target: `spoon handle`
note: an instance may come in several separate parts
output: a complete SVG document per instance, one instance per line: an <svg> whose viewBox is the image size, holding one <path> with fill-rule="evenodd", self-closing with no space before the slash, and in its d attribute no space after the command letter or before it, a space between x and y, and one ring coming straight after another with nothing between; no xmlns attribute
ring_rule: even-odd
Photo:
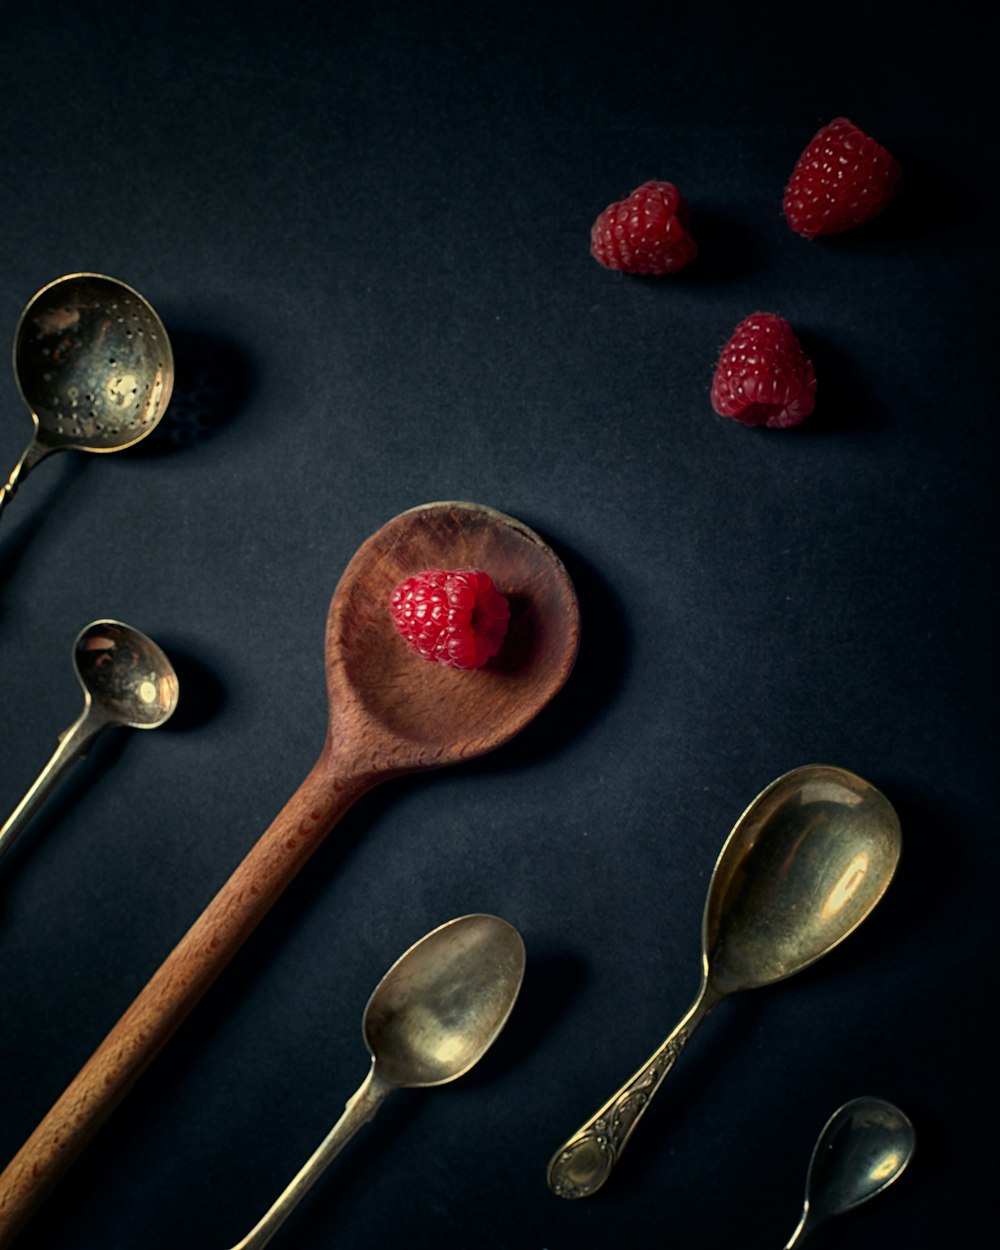
<svg viewBox="0 0 1000 1250"><path fill-rule="evenodd" d="M673 1031L649 1059L553 1156L548 1166L547 1177L550 1189L559 1197L580 1198L592 1195L606 1182L638 1122L680 1054L689 1037L722 997L706 979L692 1005Z"/></svg>
<svg viewBox="0 0 1000 1250"><path fill-rule="evenodd" d="M7 482L0 489L0 516L7 503L16 492L21 482L36 465L53 449L42 446L37 440L32 440L12 471Z"/></svg>
<svg viewBox="0 0 1000 1250"><path fill-rule="evenodd" d="M62 776L76 760L86 755L94 739L107 725L107 721L88 705L77 720L60 736L59 745L33 784L12 813L0 828L0 858L6 852Z"/></svg>
<svg viewBox="0 0 1000 1250"><path fill-rule="evenodd" d="M362 1126L373 1118L378 1108L394 1087L378 1078L374 1060L367 1077L361 1086L348 1102L342 1115L315 1151L257 1224L232 1250L262 1250L272 1238L329 1165Z"/></svg>
<svg viewBox="0 0 1000 1250"><path fill-rule="evenodd" d="M338 778L328 746L303 783L136 998L0 1176L0 1250L6 1250L25 1221L120 1102L338 820L378 777L347 770Z"/></svg>
<svg viewBox="0 0 1000 1250"><path fill-rule="evenodd" d="M807 1204L803 1211L798 1224L786 1244L783 1250L791 1250L804 1244L807 1232L809 1208Z"/></svg>

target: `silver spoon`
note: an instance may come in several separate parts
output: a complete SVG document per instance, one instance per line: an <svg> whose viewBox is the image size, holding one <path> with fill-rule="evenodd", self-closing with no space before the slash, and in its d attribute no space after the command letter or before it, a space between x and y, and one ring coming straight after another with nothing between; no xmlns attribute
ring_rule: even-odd
<svg viewBox="0 0 1000 1250"><path fill-rule="evenodd" d="M800 1222L783 1250L793 1250L820 1224L829 1218L849 1211L881 1192L901 1175L914 1153L916 1137L913 1126L904 1113L891 1103L875 1097L861 1097L847 1103L836 1111L822 1130L813 1152L807 1177L805 1202Z"/></svg>
<svg viewBox="0 0 1000 1250"><path fill-rule="evenodd" d="M0 492L0 513L28 473L49 454L66 448L105 454L125 449L150 434L161 418L170 399L174 376L172 349L165 328L152 307L137 291L119 280L97 273L70 274L46 285L31 299L20 317L15 336L13 364L18 387L36 426L32 440Z"/></svg>
<svg viewBox="0 0 1000 1250"><path fill-rule="evenodd" d="M96 736L106 728L120 726L142 729L153 729L163 725L177 707L178 681L171 663L157 645L138 630L115 620L98 620L85 627L73 643L73 665L84 692L84 707L78 719L60 736L59 745L41 773L7 821L0 828L0 852L2 856L69 766L88 752Z"/></svg>
<svg viewBox="0 0 1000 1250"><path fill-rule="evenodd" d="M767 985L795 974L829 952L860 925L883 896L895 872L900 851L900 823L891 805L873 785L845 769L815 764L791 771L767 786L740 817L718 857L709 887L702 922L702 973L699 991L689 1010L653 1055L553 1156L547 1170L551 1191L564 1198L583 1198L596 1192L608 1179L632 1132L692 1033L718 1003L731 993Z"/></svg>
<svg viewBox="0 0 1000 1250"><path fill-rule="evenodd" d="M262 1250L338 1153L394 1089L438 1086L462 1076L483 1056L504 1027L519 992L525 965L524 944L516 928L493 915L477 914L457 918L432 931L405 952L387 972L370 997L363 1016L363 1037L373 1060L368 1075L329 1134L261 1220L232 1250Z"/></svg>

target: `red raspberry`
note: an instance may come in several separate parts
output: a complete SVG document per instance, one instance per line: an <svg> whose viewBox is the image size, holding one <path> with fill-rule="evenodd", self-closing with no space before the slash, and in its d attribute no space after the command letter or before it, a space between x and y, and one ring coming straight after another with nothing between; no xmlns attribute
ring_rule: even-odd
<svg viewBox="0 0 1000 1250"><path fill-rule="evenodd" d="M882 211L894 195L901 179L901 168L891 154L846 118L840 117L820 129L799 157L784 193L783 212L791 229L808 238L842 232L864 223Z"/></svg>
<svg viewBox="0 0 1000 1250"><path fill-rule="evenodd" d="M677 188L669 182L649 181L634 190L627 199L612 204L599 215L591 230L591 253L603 266L635 274L661 276L679 271L697 256L697 246L687 231L689 213Z"/></svg>
<svg viewBox="0 0 1000 1250"><path fill-rule="evenodd" d="M740 322L721 354L714 375L711 392L712 406L719 415L733 418L747 425L763 425L774 428L785 428L799 424L814 410L816 382L814 369L788 322L773 313L755 313Z"/></svg>
<svg viewBox="0 0 1000 1250"><path fill-rule="evenodd" d="M424 659L458 669L474 669L482 666L499 651L507 629L510 613L508 600L497 591L489 575L477 569L444 570L430 569L403 580L393 589L389 605L395 627L410 646Z"/></svg>

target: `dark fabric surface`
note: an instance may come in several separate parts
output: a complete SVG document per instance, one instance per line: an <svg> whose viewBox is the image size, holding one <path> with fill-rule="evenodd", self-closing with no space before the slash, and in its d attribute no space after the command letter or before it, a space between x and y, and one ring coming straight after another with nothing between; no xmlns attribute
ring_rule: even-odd
<svg viewBox="0 0 1000 1250"><path fill-rule="evenodd" d="M15 1150L312 766L326 729L322 626L335 583L358 544L396 513L433 499L472 499L533 526L567 562L582 604L583 646L569 687L517 741L478 764L384 785L353 808L25 1232L22 1244L56 1250L220 1250L238 1241L324 1135L368 1068L358 1024L371 987L408 944L453 915L492 910L518 926L529 950L525 989L508 1029L475 1074L442 1091L401 1092L348 1148L274 1245L562 1250L582 1245L778 1246L795 1225L811 1145L834 1107L861 1093L891 1098L913 1118L921 1144L912 1170L892 1192L830 1230L829 1245L984 1245L995 1095L989 976L996 945L996 423L992 379L996 173L983 156L997 122L987 44L958 5L739 5L54 3L5 6L0 56L0 331L44 282L77 269L114 274L147 295L171 332L179 369L174 404L151 440L116 457L55 456L25 482L0 526L0 815L12 809L80 708L69 652L82 625L108 615L146 630L176 660L182 708L162 731L108 734L62 784L0 867L0 1163ZM845 946L793 981L725 1002L691 1043L600 1196L566 1204L545 1189L548 1155L655 1049L696 993L702 904L714 859L740 811L773 777L809 761L842 764L879 785L900 812L905 857L883 905ZM906 191L881 220L853 234L808 244L783 223L780 194L798 153L821 124L844 113L890 148L906 168ZM782 313L797 329L820 378L817 413L792 432L745 429L713 415L707 397L715 356L738 320L758 309ZM634 280L601 269L588 255L589 226L600 209L650 177L675 181L688 201L701 258L676 279ZM0 459L13 466L31 433L11 371L1 375Z"/></svg>

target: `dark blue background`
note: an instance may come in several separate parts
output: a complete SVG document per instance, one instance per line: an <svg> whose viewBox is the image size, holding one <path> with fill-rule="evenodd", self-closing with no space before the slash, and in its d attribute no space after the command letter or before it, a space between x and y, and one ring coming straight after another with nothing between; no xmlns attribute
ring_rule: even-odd
<svg viewBox="0 0 1000 1250"><path fill-rule="evenodd" d="M582 600L584 643L571 685L520 739L480 764L384 786L354 808L23 1235L23 1244L54 1250L224 1250L241 1237L325 1133L368 1066L358 1024L369 990L400 952L434 925L466 911L494 910L520 927L530 955L523 997L506 1033L475 1075L444 1091L399 1094L346 1152L280 1236L283 1247L569 1250L586 1244L776 1247L796 1224L809 1152L826 1117L848 1097L879 1093L910 1113L921 1143L912 1171L885 1197L830 1232L829 1246L982 1244L996 1104L988 975L996 948L996 667L995 165L989 151L998 124L986 41L961 4L736 5L81 3L40 6L4 4L0 64L0 333L45 282L74 269L107 272L139 288L168 324L178 363L177 393L163 428L119 457L59 456L37 469L5 512L0 539L0 810L12 809L80 708L69 657L75 632L94 617L117 616L152 634L177 662L184 689L175 723L154 734L110 733L61 787L0 868L0 1163L9 1158L310 768L324 735L323 623L335 582L359 543L400 510L435 499L467 499L502 508L538 530L567 561ZM906 848L898 879L870 923L825 962L787 984L725 1002L686 1051L604 1192L588 1202L561 1203L544 1186L547 1157L655 1048L697 990L701 906L715 854L746 803L780 772L814 760L850 767L881 787L900 811ZM853 234L810 244L787 230L780 195L798 153L820 125L843 113L887 145L906 167L906 192L881 220ZM707 397L715 357L738 320L759 308L784 314L799 332L820 377L816 415L790 432L745 429L713 415ZM601 269L587 254L596 213L649 177L675 181L687 199L702 257L676 279L634 280ZM31 432L10 371L0 375L0 459L13 466Z"/></svg>

